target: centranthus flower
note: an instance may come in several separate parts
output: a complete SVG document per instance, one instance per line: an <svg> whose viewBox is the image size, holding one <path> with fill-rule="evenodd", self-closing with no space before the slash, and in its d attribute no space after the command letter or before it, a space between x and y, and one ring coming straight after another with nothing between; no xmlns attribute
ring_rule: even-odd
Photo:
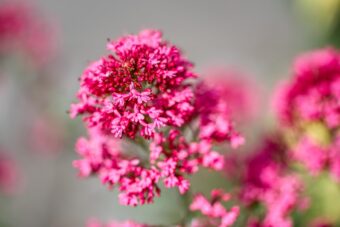
<svg viewBox="0 0 340 227"><path fill-rule="evenodd" d="M54 28L36 12L36 10L25 1L11 1L7 0L0 3L0 54L7 54L14 51L22 52L30 56L32 63L36 66L40 67L47 63L48 60L55 54L56 44Z"/></svg>
<svg viewBox="0 0 340 227"><path fill-rule="evenodd" d="M132 138L139 135L147 139L152 138L156 132L166 126L173 126L180 127L189 121L194 110L193 103L193 92L187 79L196 77L191 70L192 64L183 57L180 50L175 46L163 40L161 32L154 30L145 30L136 35L129 35L115 41L109 42L107 46L112 54L92 63L84 72L80 79L81 87L78 92L79 103L71 106L71 117L85 114L84 120L89 127L100 126L103 131L117 138L125 136Z"/></svg>
<svg viewBox="0 0 340 227"><path fill-rule="evenodd" d="M296 209L302 208L306 200L300 195L303 189L303 185L298 176L288 172L285 162L284 154L285 148L279 140L275 139L266 139L261 148L250 157L247 163L246 169L243 182L243 188L241 191L241 200L249 207L255 204L261 204L265 207L266 213L262 221L257 221L249 223L249 226L262 226L267 227L271 226L284 227L289 227L293 226L292 220L290 214Z"/></svg>
<svg viewBox="0 0 340 227"><path fill-rule="evenodd" d="M222 190L215 189L211 191L211 196L210 200L205 198L202 194L198 194L194 197L193 201L190 206L190 211L199 211L204 217L200 219L193 220L192 226L215 226L225 227L232 226L235 222L239 214L239 206L233 206L229 211L223 206L222 202L226 202L230 200L231 195L222 191Z"/></svg>
<svg viewBox="0 0 340 227"><path fill-rule="evenodd" d="M200 129L199 136L202 140L206 139L210 140L212 139L219 142L227 141L230 141L233 148L236 148L244 143L244 138L237 133L235 129L234 122L230 119L236 119L242 115L246 118L245 109L250 108L250 100L248 100L248 94L246 94L246 89L244 89L240 86L240 91L236 91L239 87L233 87L237 84L243 84L243 82L230 79L230 80L212 74L212 75L198 84L195 94L197 98L196 105L196 109L199 114L199 125ZM236 96L238 96L238 102Z"/></svg>
<svg viewBox="0 0 340 227"><path fill-rule="evenodd" d="M190 183L186 176L195 173L201 166L220 171L223 167L223 155L217 152L216 146L224 142L228 142L234 147L243 143L243 139L234 129L230 114L221 107L222 103L220 95L211 103L206 103L203 92L210 94L209 89L204 89L199 86L195 88L190 79L194 80L195 76L191 70L192 64L185 59L178 48L163 40L160 32L156 30L145 30L136 35L129 35L115 41L109 42L108 49L114 53L97 61L87 68L80 79L81 83L78 93L79 103L71 105L71 117L82 115L90 134L88 139L81 138L77 144L77 150L83 159L74 162L74 166L79 169L80 175L87 176L94 174L100 177L103 183L110 187L117 186L120 192L119 199L122 204L134 206L152 202L154 197L160 195L160 180L168 188L177 187L180 193L184 194L190 187ZM196 99L194 93L203 94Z"/></svg>
<svg viewBox="0 0 340 227"><path fill-rule="evenodd" d="M294 67L293 75L290 81L283 84L279 90L276 100L276 106L281 125L285 129L287 137L291 147L294 152L293 156L298 160L305 164L314 175L324 169L329 169L336 178L340 180L340 175L337 167L340 160L340 144L339 144L340 122L340 53L334 49L326 48L302 55L296 59Z"/></svg>

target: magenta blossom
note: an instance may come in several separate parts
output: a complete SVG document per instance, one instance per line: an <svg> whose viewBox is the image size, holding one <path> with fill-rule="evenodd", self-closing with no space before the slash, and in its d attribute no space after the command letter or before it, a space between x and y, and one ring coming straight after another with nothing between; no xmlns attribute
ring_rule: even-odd
<svg viewBox="0 0 340 227"><path fill-rule="evenodd" d="M204 215L203 220L197 220L193 222L192 226L203 226L196 222L206 222L205 226L212 226L227 227L232 226L235 222L239 214L239 206L233 206L229 211L224 207L222 202L230 201L231 195L215 188L211 193L211 196L210 200L206 199L202 194L198 194L194 197L193 201L190 206L190 211L198 211Z"/></svg>
<svg viewBox="0 0 340 227"><path fill-rule="evenodd" d="M192 90L187 79L196 77L191 70L192 64L184 58L178 48L163 40L161 32L153 30L145 30L136 35L129 35L115 41L109 42L107 47L113 53L93 63L87 68L81 77L81 86L78 92L79 103L71 106L71 116L85 115L84 120L90 128L101 126L101 130L117 138L125 136L132 138L139 135L147 139L152 138L156 132L167 126L182 127L191 117L194 109L193 105L194 99Z"/></svg>
<svg viewBox="0 0 340 227"><path fill-rule="evenodd" d="M81 176L88 176L94 174L100 177L103 183L111 187L117 186L120 192L119 199L122 204L134 206L152 202L154 197L160 195L160 180L168 188L177 187L181 194L186 193L190 186L190 182L185 176L196 173L200 167L206 167L215 170L222 170L224 163L223 155L218 152L217 146L224 142L229 142L233 148L242 144L244 140L234 129L230 114L221 106L225 105L220 95L214 102L207 103L203 96L204 91L209 96L210 92L208 88L195 87L188 79L196 77L191 70L192 64L185 59L178 48L162 40L161 32L154 30L145 30L136 35L129 35L108 44L108 49L114 53L92 64L85 71L81 78L81 86L78 93L79 103L71 105L71 116L83 115L90 135L88 139L82 138L78 140L77 151L83 158L74 162L74 166L79 170ZM193 92L203 94L196 99Z"/></svg>
<svg viewBox="0 0 340 227"><path fill-rule="evenodd" d="M167 138L158 133L155 137L155 141L150 144L150 157L146 156L145 151L142 147L137 147L126 141L122 141L106 135L101 134L99 130L91 129L89 139L81 138L77 141L76 149L83 159L74 161L73 165L79 170L80 176L86 177L95 174L101 179L102 183L111 186L118 186L120 193L119 197L121 204L134 206L140 204L149 203L153 202L153 198L160 194L159 182L161 179L167 188L177 187L182 195L189 189L190 183L184 176L186 174L192 174L196 172L199 166L203 166L217 170L223 169L223 157L218 153L212 150L211 144L203 141L199 143L195 142L188 143L178 130L171 130Z"/></svg>
<svg viewBox="0 0 340 227"><path fill-rule="evenodd" d="M262 223L257 221L251 222L250 226L261 226L268 227L272 226L283 227L291 227L293 224L290 215L294 209L300 209L305 202L301 195L303 188L302 182L300 180L296 175L287 172L284 155L285 147L276 139L267 139L257 152L252 156L248 160L243 184L243 188L241 192L241 200L248 206L258 203L262 204L266 209L266 213Z"/></svg>
<svg viewBox="0 0 340 227"><path fill-rule="evenodd" d="M322 121L330 128L337 128L340 124L340 111L339 107L340 91L340 54L334 49L327 48L304 54L296 59L294 64L293 75L290 82L283 86L281 90L280 100L278 100L278 115L282 124L285 125L294 125L300 121Z"/></svg>
<svg viewBox="0 0 340 227"><path fill-rule="evenodd" d="M276 98L276 107L281 125L284 129L294 157L305 165L314 174L318 173L322 170L329 169L332 174L335 178L340 179L338 168L340 153L339 136L340 130L340 53L334 49L326 48L302 55L296 59L291 80L281 86Z"/></svg>
<svg viewBox="0 0 340 227"><path fill-rule="evenodd" d="M33 7L28 5L27 1L10 1L6 0L0 4L0 54L6 54L13 51L18 51L24 53L31 57L33 65L40 67L47 63L48 60L52 58L55 53L56 46L55 33L56 33L53 27L39 15Z"/></svg>
<svg viewBox="0 0 340 227"><path fill-rule="evenodd" d="M198 113L199 117L199 125L200 129L199 136L202 140L208 139L209 140L213 140L219 142L230 141L232 147L236 148L244 143L244 138L238 134L235 129L234 122L230 119L234 119L236 115L238 115L237 111L241 109L236 106L237 105L233 106L233 102L235 102L234 97L230 94L233 93L229 87L222 82L218 85L216 84L220 82L217 80L213 82L208 80L202 82L197 86L195 94L197 98L196 105L196 109Z"/></svg>

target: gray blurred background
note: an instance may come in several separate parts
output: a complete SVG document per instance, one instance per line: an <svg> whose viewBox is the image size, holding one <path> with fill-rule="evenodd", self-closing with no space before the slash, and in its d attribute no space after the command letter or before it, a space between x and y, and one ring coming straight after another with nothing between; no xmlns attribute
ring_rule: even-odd
<svg viewBox="0 0 340 227"><path fill-rule="evenodd" d="M15 140L20 132L19 124L26 115L15 110L29 108L25 101L20 101L20 96L12 96L16 89L14 83L0 93L1 102L12 111L1 111L1 142L13 152L21 167L23 175L22 186L17 196L7 200L2 213L12 227L77 227L83 226L88 217L96 217L103 220L116 219L120 220L128 218L153 223L168 223L180 217L182 209L178 208L179 201L176 190L164 190L162 198L157 200L154 205L141 208L127 208L119 206L117 202L116 193L107 191L97 179L78 180L76 171L71 164L76 157L73 146L77 136L86 135L81 126L80 118L72 122L65 113L71 102L75 101L75 93L78 87L78 78L88 63L106 53L105 46L107 38L113 39L127 33L135 33L144 28L157 28L163 30L165 37L182 48L189 59L195 63L198 72L211 64L230 66L245 72L254 79L268 91L287 73L293 57L299 52L309 46L307 40L310 33L301 25L287 1L265 0L250 1L246 0L223 0L205 1L201 0L143 1L126 0L122 1L104 0L37 0L36 4L44 14L58 24L60 37L60 52L54 74L58 79L55 92L56 99L51 100L56 111L66 124L80 128L58 154L50 156L43 156L26 152L26 147ZM210 182L208 174L205 178L205 183Z"/></svg>

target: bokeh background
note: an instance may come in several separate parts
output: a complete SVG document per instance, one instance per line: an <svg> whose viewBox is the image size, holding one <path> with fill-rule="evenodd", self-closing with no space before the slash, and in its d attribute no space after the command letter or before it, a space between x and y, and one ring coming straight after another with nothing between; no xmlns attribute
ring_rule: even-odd
<svg viewBox="0 0 340 227"><path fill-rule="evenodd" d="M168 223L181 216L180 201L175 190L165 190L163 196L153 205L149 205L142 208L126 208L118 205L116 193L105 189L97 179L85 180L78 179L76 170L72 166L72 161L77 157L74 151L74 144L77 137L85 134L80 119L70 120L67 112L70 104L74 101L80 75L88 63L106 53L105 45L108 38L114 39L124 34L135 33L144 28L157 28L162 30L166 38L181 47L189 59L195 63L197 73L212 65L222 65L240 70L257 82L263 89L265 99L269 101L271 92L278 81L287 75L293 58L302 51L325 45L338 44L337 34L340 22L338 14L339 4L336 0L309 0L284 1L262 0L253 1L243 0L217 0L213 1L189 0L158 1L154 0L137 1L131 0L118 1L108 0L38 0L30 2L43 18L48 20L54 26L55 32L49 34L55 36L56 54L42 73L25 66L25 60L11 57L11 63L1 64L2 72L0 86L0 143L16 162L20 171L18 187L14 195L2 197L0 201L0 218L3 226L24 227L83 227L85 222L91 216L104 220L115 219L122 220L127 218L154 223ZM212 176L204 172L194 181L197 188L203 189L208 185L225 185ZM271 127L270 109L266 106L260 119L261 127ZM40 145L32 145L31 141L42 141Z"/></svg>

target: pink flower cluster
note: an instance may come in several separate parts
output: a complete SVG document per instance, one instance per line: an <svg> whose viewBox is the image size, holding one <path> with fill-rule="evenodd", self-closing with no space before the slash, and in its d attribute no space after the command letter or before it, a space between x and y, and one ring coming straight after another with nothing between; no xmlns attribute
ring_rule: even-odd
<svg viewBox="0 0 340 227"><path fill-rule="evenodd" d="M104 131L117 138L124 136L134 138L137 134L147 139L152 138L156 132L166 126L181 127L190 120L194 109L193 105L194 99L192 89L187 79L196 77L191 70L192 64L185 59L178 48L162 40L162 35L159 31L151 30L145 30L136 35L129 35L115 41L109 42L108 49L114 53L91 64L85 71L81 77L81 87L78 92L79 103L71 106L71 117L86 113L85 121L89 127L99 126Z"/></svg>
<svg viewBox="0 0 340 227"><path fill-rule="evenodd" d="M282 124L288 125L295 124L299 121L322 121L330 128L337 128L340 124L340 112L339 108L340 90L340 53L333 49L328 48L306 53L296 59L292 76L291 81L282 88L281 102L278 106L279 110L279 116Z"/></svg>
<svg viewBox="0 0 340 227"><path fill-rule="evenodd" d="M34 9L25 2L21 1L9 1L7 0L0 3L0 54L2 54L18 50L28 54L32 59L35 66L41 66L54 55L56 47L55 48L56 41L53 29L47 22L42 20L42 19Z"/></svg>
<svg viewBox="0 0 340 227"><path fill-rule="evenodd" d="M147 225L139 224L135 222L131 221L127 221L121 222L111 221L105 224L102 223L96 219L91 219L87 221L86 226L87 227L147 227Z"/></svg>
<svg viewBox="0 0 340 227"><path fill-rule="evenodd" d="M244 143L244 138L237 133L234 128L234 123L230 119L242 111L237 104L233 105L233 101L236 101L233 96L235 94L229 86L228 82L224 83L217 79L212 79L201 82L197 87L195 94L197 98L196 105L196 109L199 113L199 124L200 130L199 135L200 139L204 140L206 139L210 140L212 139L218 142L230 141L232 147L236 148ZM238 94L244 94L242 91ZM245 103L240 100L239 103Z"/></svg>
<svg viewBox="0 0 340 227"><path fill-rule="evenodd" d="M340 181L340 132L328 146L323 146L312 140L312 138L306 137L301 138L298 144L294 148L294 158L302 162L310 171L314 175L319 174L322 170L327 169L335 180Z"/></svg>
<svg viewBox="0 0 340 227"><path fill-rule="evenodd" d="M292 149L294 153L295 158L305 164L313 174L317 173L324 169L329 168L333 175L340 180L339 168L340 148L339 138L340 133L340 53L333 49L327 48L307 53L297 58L295 62L292 80L281 87L276 99L276 105L281 125L287 129L290 138L293 137Z"/></svg>
<svg viewBox="0 0 340 227"><path fill-rule="evenodd" d="M293 210L298 208L302 208L306 200L302 198L301 193L303 189L302 181L295 175L287 172L284 159L284 147L275 139L267 139L257 152L249 158L246 168L241 196L242 201L248 206L258 203L262 204L265 208L266 212L264 219L261 221L252 221L248 226L256 226L269 227L273 226L280 227L291 227L293 224L290 215Z"/></svg>
<svg viewBox="0 0 340 227"><path fill-rule="evenodd" d="M210 200L206 199L202 194L198 194L194 197L193 201L190 206L190 211L198 211L202 213L205 218L201 219L194 220L192 224L193 227L213 226L226 227L232 226L235 222L239 214L239 206L233 206L228 212L221 202L230 201L231 195L215 188L211 193L211 197Z"/></svg>
<svg viewBox="0 0 340 227"><path fill-rule="evenodd" d="M78 102L70 106L70 117L82 116L89 135L78 139L76 146L80 159L72 162L81 177L97 176L109 189L118 188L120 204L134 206L152 203L161 192L161 183L167 188L177 188L180 194L186 193L190 187L189 175L195 174L202 166L217 171L228 170L229 177L239 184L237 201L244 206L233 205L230 209L231 195L220 190L212 190L210 200L201 194L195 195L188 209L188 215L178 226L204 227L209 226L227 227L236 224L241 208L253 212L245 215L239 222L245 221L249 227L292 227L294 224L291 216L294 211L307 208L309 202L303 195L304 185L299 176L293 172L290 165L292 160L301 161L314 175L327 168L336 179L340 180L340 55L335 49L328 48L305 54L296 60L291 80L281 87L275 103L280 127L275 133L265 138L259 148L254 152L225 158L223 151L230 147L236 148L244 143L244 139L236 129L236 124L241 124L254 117L259 106L258 92L251 83L247 83L236 73L222 69L207 72L208 77L199 82L193 70L193 64L187 60L176 46L164 40L159 30L144 30L136 35L127 35L106 45L110 54L90 64L80 77L80 88L77 93ZM88 222L87 227L127 227L150 226L136 223L132 221L102 223L93 219Z"/></svg>
<svg viewBox="0 0 340 227"><path fill-rule="evenodd" d="M128 151L124 153L121 151L122 147L121 143L116 139L102 134L99 130L94 129L90 130L90 135L89 139L81 138L77 141L76 149L83 159L74 161L73 166L80 170L80 176L86 177L92 174L97 174L103 183L112 186L119 185L119 189L121 192L119 196L121 204L134 206L140 203L140 204L149 203L153 201L154 196L159 195L160 190L157 184L160 178L160 173L158 169L154 168L144 168L141 164L142 160L138 156L138 154L128 154ZM132 147L131 152L135 151L136 147Z"/></svg>
<svg viewBox="0 0 340 227"><path fill-rule="evenodd" d="M108 44L108 49L114 53L92 64L82 75L80 88L78 92L79 103L72 105L70 113L72 117L79 115L84 115L83 119L89 129L90 139L80 139L77 144L77 151L83 158L74 162L74 166L79 169L81 176L88 176L96 173L103 182L111 187L118 186L120 192L119 196L121 204L134 206L152 202L154 197L160 194L159 182L161 179L167 188L177 187L182 195L189 189L190 183L184 175L196 173L200 166L221 170L223 166L223 155L216 151L215 146L223 142L230 142L233 148L243 143L244 139L235 130L231 119L230 110L223 101L223 97L216 91L210 92L209 88L202 85L195 87L188 79L196 77L191 70L192 64L185 59L178 48L162 40L161 32L154 30L145 30L136 35L129 35ZM199 94L196 99L194 94ZM213 97L209 94L218 95Z"/></svg>

